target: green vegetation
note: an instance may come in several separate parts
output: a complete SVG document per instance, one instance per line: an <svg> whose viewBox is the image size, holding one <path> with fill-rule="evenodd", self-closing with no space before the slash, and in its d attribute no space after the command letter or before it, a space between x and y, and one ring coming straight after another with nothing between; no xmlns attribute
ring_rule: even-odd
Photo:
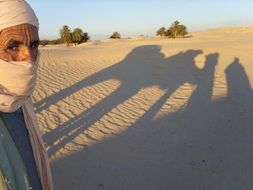
<svg viewBox="0 0 253 190"><path fill-rule="evenodd" d="M70 28L68 27L70 26L65 25L61 28L63 29L60 29L60 39L67 45L71 44L73 42L72 37L72 33Z"/></svg>
<svg viewBox="0 0 253 190"><path fill-rule="evenodd" d="M64 25L60 31L60 37L61 41L62 41L68 46L74 43L75 45L86 42L90 39L89 38L88 33L84 32L81 28L75 28L72 32L69 26L65 25Z"/></svg>
<svg viewBox="0 0 253 190"><path fill-rule="evenodd" d="M83 32L82 29L78 28L75 28L71 35L72 37L72 43L76 44L74 45L79 44L85 42L87 42L89 39L88 33Z"/></svg>
<svg viewBox="0 0 253 190"><path fill-rule="evenodd" d="M65 25L60 29L60 38L55 40L40 40L40 45L44 46L48 45L52 45L64 43L68 46L72 45L73 44L75 45L83 43L88 41L90 38L87 32L85 32L80 28L75 28L72 32L69 26Z"/></svg>
<svg viewBox="0 0 253 190"><path fill-rule="evenodd" d="M60 39L55 39L57 40L40 40L40 45L44 46L49 45L54 45L63 43L64 42Z"/></svg>
<svg viewBox="0 0 253 190"><path fill-rule="evenodd" d="M58 44L65 43L67 46L80 44L88 41L90 38L87 32L85 32L80 28L79 27L75 28L72 33L71 28L67 25L63 25L59 32L60 36L60 38L55 40L42 40L40 41L40 45L44 46L49 45L53 45ZM184 37L188 34L186 26L182 24L178 21L174 21L168 29L164 27L159 28L156 33L157 36L171 38L175 38ZM120 39L122 35L118 32L113 32L113 34L109 37L112 39Z"/></svg>
<svg viewBox="0 0 253 190"><path fill-rule="evenodd" d="M156 35L162 37L166 36L166 28L165 27L161 27L161 28L157 30Z"/></svg>
<svg viewBox="0 0 253 190"><path fill-rule="evenodd" d="M120 39L121 37L121 36L119 32L115 32L109 37L112 39Z"/></svg>
<svg viewBox="0 0 253 190"><path fill-rule="evenodd" d="M187 29L188 28L184 25L179 23L181 22L178 21L174 21L176 22L173 22L169 28L169 29L165 30L167 29L164 27L159 28L156 33L156 35L162 37L175 38L184 37L188 34Z"/></svg>

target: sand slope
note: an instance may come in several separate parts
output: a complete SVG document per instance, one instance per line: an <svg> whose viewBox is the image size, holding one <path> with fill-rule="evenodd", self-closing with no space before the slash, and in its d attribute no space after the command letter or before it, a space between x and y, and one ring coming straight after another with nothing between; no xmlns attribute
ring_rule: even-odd
<svg viewBox="0 0 253 190"><path fill-rule="evenodd" d="M165 190L230 189L253 189L252 151L253 121L253 27L240 27L209 30L193 34L192 38L174 40L168 39L146 39L106 40L69 48L62 46L42 47L38 82L34 97L36 112L51 162L56 189L63 190Z"/></svg>

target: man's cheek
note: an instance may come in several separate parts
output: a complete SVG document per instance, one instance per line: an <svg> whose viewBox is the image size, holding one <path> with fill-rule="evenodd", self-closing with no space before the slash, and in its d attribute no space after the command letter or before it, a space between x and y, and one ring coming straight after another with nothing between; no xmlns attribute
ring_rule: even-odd
<svg viewBox="0 0 253 190"><path fill-rule="evenodd" d="M8 62L13 61L14 61L13 56L10 54L2 50L0 50L0 59L1 59Z"/></svg>

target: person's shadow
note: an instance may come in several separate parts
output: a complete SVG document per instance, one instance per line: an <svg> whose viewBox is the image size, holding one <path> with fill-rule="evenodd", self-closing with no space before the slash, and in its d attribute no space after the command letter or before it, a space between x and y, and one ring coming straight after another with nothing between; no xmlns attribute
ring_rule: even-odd
<svg viewBox="0 0 253 190"><path fill-rule="evenodd" d="M166 94L161 102L168 97L179 87L186 82L197 84L197 76L201 74L203 70L196 68L194 58L203 52L200 50L189 50L185 52L181 52L166 59L160 51L160 46L148 45L135 48L129 53L124 60L119 63L105 69L77 83L70 87L55 94L36 104L37 112L47 108L50 104L54 104L78 90L110 79L114 79L120 81L120 85L116 90L93 106L82 113L59 126L55 129L49 132L44 135L45 141L47 142L48 152L51 157L54 153L68 143L72 141L79 135L84 132L87 128L99 120L113 109L127 100L130 99L141 90L147 87L158 86L166 91Z"/></svg>
<svg viewBox="0 0 253 190"><path fill-rule="evenodd" d="M250 83L247 75L245 70L243 66L240 62L239 58L236 57L226 70L228 91L228 98L230 98L234 100L238 99L238 101L243 102L248 102L247 104L251 102L253 101L247 101L249 100L244 98L250 98L251 90Z"/></svg>

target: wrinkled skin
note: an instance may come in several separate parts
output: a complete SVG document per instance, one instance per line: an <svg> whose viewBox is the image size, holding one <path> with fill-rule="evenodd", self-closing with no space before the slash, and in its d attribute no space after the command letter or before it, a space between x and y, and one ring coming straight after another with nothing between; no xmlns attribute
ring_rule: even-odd
<svg viewBox="0 0 253 190"><path fill-rule="evenodd" d="M0 59L1 59L8 62L15 61L23 61L34 62L36 59L38 52L39 38L38 34L38 30L36 27L29 24L22 24L16 26L10 27L5 29L0 32Z"/></svg>

